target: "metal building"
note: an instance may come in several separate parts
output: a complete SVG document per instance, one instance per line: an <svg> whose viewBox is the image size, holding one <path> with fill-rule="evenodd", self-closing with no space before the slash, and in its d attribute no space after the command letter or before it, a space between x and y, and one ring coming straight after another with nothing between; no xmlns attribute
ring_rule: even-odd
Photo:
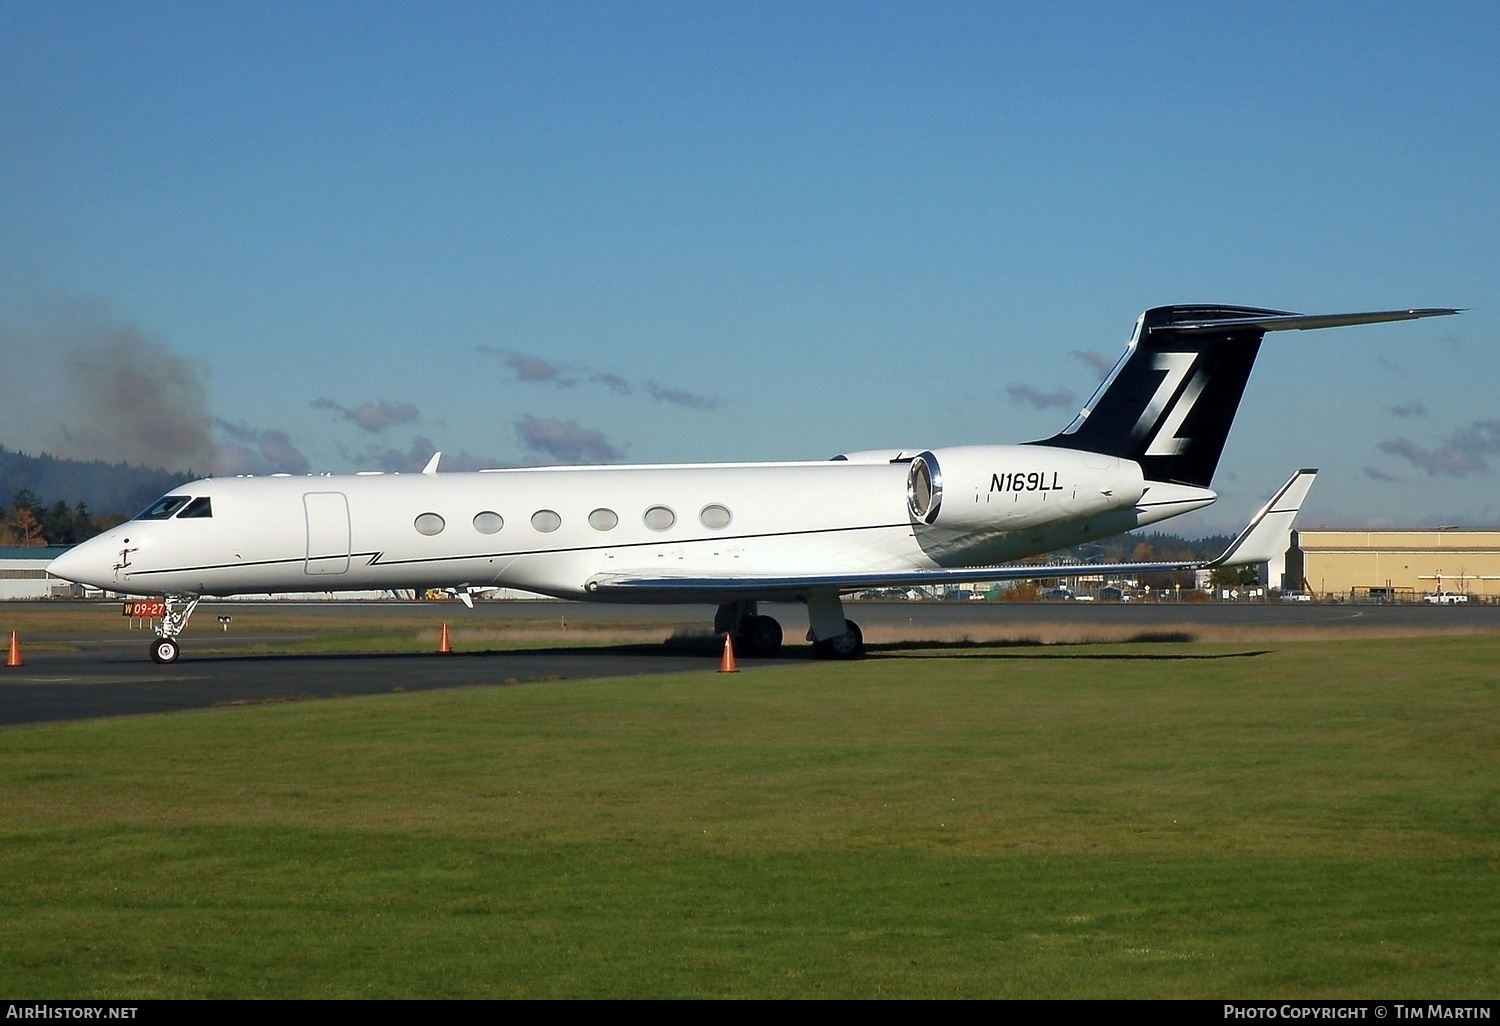
<svg viewBox="0 0 1500 1026"><path fill-rule="evenodd" d="M0 600L37 599L70 595L74 589L69 583L49 577L45 569L52 559L64 551L67 547L0 547Z"/></svg>
<svg viewBox="0 0 1500 1026"><path fill-rule="evenodd" d="M1307 590L1315 596L1392 601L1431 601L1440 593L1453 596L1467 596L1469 601L1500 601L1500 529L1439 529L1399 530L1303 530L1297 533Z"/></svg>

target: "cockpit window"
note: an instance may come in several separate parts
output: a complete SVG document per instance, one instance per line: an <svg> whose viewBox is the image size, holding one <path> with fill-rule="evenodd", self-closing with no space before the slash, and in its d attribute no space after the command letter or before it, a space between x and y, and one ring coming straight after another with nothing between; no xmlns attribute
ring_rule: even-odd
<svg viewBox="0 0 1500 1026"><path fill-rule="evenodd" d="M203 496L194 499L176 517L180 519L199 518L212 518L211 498Z"/></svg>
<svg viewBox="0 0 1500 1026"><path fill-rule="evenodd" d="M140 520L161 520L170 518L179 511L191 501L191 496L168 495L159 499L133 519Z"/></svg>

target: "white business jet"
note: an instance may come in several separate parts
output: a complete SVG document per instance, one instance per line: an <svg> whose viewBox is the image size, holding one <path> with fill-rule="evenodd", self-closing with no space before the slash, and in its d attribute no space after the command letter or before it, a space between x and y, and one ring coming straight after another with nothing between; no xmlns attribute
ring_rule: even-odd
<svg viewBox="0 0 1500 1026"><path fill-rule="evenodd" d="M1328 328L1454 314L1456 309L1425 309L1315 316L1243 307L1173 306L1150 309L1139 318L1125 354L1074 421L1057 436L1025 444L853 452L818 462L536 468L438 474L436 454L423 473L204 479L176 488L136 517L59 556L48 569L59 578L127 595L164 596L167 610L150 651L159 664L178 659L178 637L202 596L361 589L448 588L472 606L471 595L498 586L593 602L718 604L715 627L749 653L773 653L783 641L780 623L757 612L757 601L805 602L815 653L846 659L864 651L860 628L845 617L841 595L859 590L1059 576L1076 570L1001 564L1134 529L1207 506L1218 498L1209 486L1263 335L1270 331ZM1316 472L1294 474L1222 555L1204 563L1088 564L1088 572L1108 575L1263 563L1287 548L1287 533Z"/></svg>

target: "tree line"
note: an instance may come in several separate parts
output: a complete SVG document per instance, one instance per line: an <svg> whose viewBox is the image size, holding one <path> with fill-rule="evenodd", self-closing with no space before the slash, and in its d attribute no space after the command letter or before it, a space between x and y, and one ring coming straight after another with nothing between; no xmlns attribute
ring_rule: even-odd
<svg viewBox="0 0 1500 1026"><path fill-rule="evenodd" d="M34 510L40 505L50 515L59 499L65 500L73 513L77 503L85 504L86 511L126 517L142 509L157 497L198 476L190 471L172 471L121 462L85 461L56 457L46 453L34 456L0 446L0 497L14 496L23 491L31 493L25 507Z"/></svg>
<svg viewBox="0 0 1500 1026"><path fill-rule="evenodd" d="M61 499L49 506L44 500L28 489L22 489L16 493L11 506L0 512L0 545L25 547L75 545L127 519L123 514L94 514L81 500L71 507Z"/></svg>
<svg viewBox="0 0 1500 1026"><path fill-rule="evenodd" d="M0 509L0 546L74 545L125 520L156 498L197 475L123 463L72 460L43 453L35 457L0 445L0 495L14 495L10 505Z"/></svg>

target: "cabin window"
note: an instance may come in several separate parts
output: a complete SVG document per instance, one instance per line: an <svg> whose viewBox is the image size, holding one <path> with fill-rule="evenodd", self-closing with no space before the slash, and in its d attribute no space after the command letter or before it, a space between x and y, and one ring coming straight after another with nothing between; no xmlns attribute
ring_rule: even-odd
<svg viewBox="0 0 1500 1026"><path fill-rule="evenodd" d="M726 507L719 504L711 504L704 507L700 512L700 522L704 527L714 530L722 529L728 526L732 519L732 512Z"/></svg>
<svg viewBox="0 0 1500 1026"><path fill-rule="evenodd" d="M445 527L445 521L440 515L430 512L419 515L414 522L415 528L421 535L434 536L442 532Z"/></svg>
<svg viewBox="0 0 1500 1026"><path fill-rule="evenodd" d="M205 518L212 518L211 498L204 496L193 499L178 515L178 519Z"/></svg>
<svg viewBox="0 0 1500 1026"><path fill-rule="evenodd" d="M191 496L183 496L169 495L161 498L135 517L136 520L162 520L170 518L179 511L191 501Z"/></svg>
<svg viewBox="0 0 1500 1026"><path fill-rule="evenodd" d="M492 511L482 511L473 517L473 526L479 533L489 535L497 533L504 527L504 521L499 513Z"/></svg>
<svg viewBox="0 0 1500 1026"><path fill-rule="evenodd" d="M599 531L608 531L614 529L618 524L618 515L612 510L605 508L600 508L592 511L587 518L590 526Z"/></svg>
<svg viewBox="0 0 1500 1026"><path fill-rule="evenodd" d="M675 523L675 513L667 507L658 505L646 509L643 519L646 526L653 531L664 531L672 527Z"/></svg>
<svg viewBox="0 0 1500 1026"><path fill-rule="evenodd" d="M531 523L535 530L542 533L550 533L558 530L561 525L561 516L554 511L545 509L535 512L531 518Z"/></svg>

